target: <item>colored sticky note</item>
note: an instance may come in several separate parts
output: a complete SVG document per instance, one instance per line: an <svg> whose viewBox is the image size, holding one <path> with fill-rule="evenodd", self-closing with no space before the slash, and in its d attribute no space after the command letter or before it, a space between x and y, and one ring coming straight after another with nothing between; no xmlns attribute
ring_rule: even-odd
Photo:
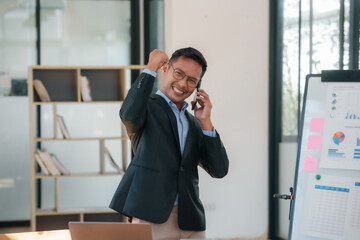
<svg viewBox="0 0 360 240"><path fill-rule="evenodd" d="M310 122L310 132L315 132L322 133L324 129L324 118L312 118Z"/></svg>
<svg viewBox="0 0 360 240"><path fill-rule="evenodd" d="M308 150L321 150L322 142L322 136L312 135L308 137Z"/></svg>
<svg viewBox="0 0 360 240"><path fill-rule="evenodd" d="M319 163L318 159L314 158L316 157L309 156L305 156L303 167L303 170L306 171L317 171L318 167L318 163Z"/></svg>

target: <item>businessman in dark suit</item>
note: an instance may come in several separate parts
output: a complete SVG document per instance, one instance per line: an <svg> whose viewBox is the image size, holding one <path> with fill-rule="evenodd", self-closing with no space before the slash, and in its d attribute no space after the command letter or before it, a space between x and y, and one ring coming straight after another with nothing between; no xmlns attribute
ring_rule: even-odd
<svg viewBox="0 0 360 240"><path fill-rule="evenodd" d="M203 206L199 198L198 180L198 165L213 177L222 178L227 174L229 163L226 152L219 135L212 124L210 117L212 106L209 96L203 89L199 89L197 93L198 104L194 110L194 116L185 109L189 106L185 101L193 92L198 85L207 68L207 63L202 54L194 48L185 48L175 51L169 61L167 54L155 49L150 55L147 67L134 83L129 91L120 111L120 116L125 126L132 145L134 156L111 201L110 208L132 218L134 222L143 222L152 224L153 239L205 238L205 215ZM156 71L162 67L163 79L163 87L155 94L151 95Z"/></svg>

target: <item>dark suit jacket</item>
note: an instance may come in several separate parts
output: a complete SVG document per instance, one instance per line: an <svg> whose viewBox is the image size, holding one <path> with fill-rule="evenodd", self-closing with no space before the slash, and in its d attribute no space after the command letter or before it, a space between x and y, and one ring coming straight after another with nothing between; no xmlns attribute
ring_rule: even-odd
<svg viewBox="0 0 360 240"><path fill-rule="evenodd" d="M186 116L189 122L189 129L183 154L181 156L176 118L168 103L159 95L150 95L154 82L154 77L143 72L130 89L120 111L120 116L127 130L128 135L131 140L134 156L127 170L118 187L110 204L111 208L125 215L156 223L164 223L168 218L173 207L176 197L178 193L178 223L180 228L184 230L198 231L205 230L205 216L203 206L199 198L198 175L198 164L213 177L221 178L227 174L229 164L226 152L218 134L214 137L209 137L204 135L199 121L186 111Z"/></svg>

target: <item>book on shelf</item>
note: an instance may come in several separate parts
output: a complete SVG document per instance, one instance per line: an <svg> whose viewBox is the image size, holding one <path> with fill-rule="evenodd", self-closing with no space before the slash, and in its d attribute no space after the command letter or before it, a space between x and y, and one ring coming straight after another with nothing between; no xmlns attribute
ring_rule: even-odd
<svg viewBox="0 0 360 240"><path fill-rule="evenodd" d="M35 79L33 82L34 87L42 102L49 102L51 101L48 92L43 84L41 80Z"/></svg>
<svg viewBox="0 0 360 240"><path fill-rule="evenodd" d="M55 164L52 159L51 155L45 150L42 151L38 149L37 152L42 160L44 164L49 171L50 173L50 175L61 175L61 173L57 168Z"/></svg>
<svg viewBox="0 0 360 240"><path fill-rule="evenodd" d="M81 92L82 100L85 102L92 101L90 85L88 78L85 76L81 76L80 81L81 79Z"/></svg>
<svg viewBox="0 0 360 240"><path fill-rule="evenodd" d="M39 154L36 152L34 155L36 161L40 167L40 168L44 173L46 175L50 175L50 174L49 170L48 170Z"/></svg>
<svg viewBox="0 0 360 240"><path fill-rule="evenodd" d="M70 137L69 131L68 130L65 124L64 118L60 115L57 115L58 122L62 133L64 139L69 139Z"/></svg>
<svg viewBox="0 0 360 240"><path fill-rule="evenodd" d="M110 163L117 171L117 172L122 173L124 172L118 165L113 158L110 153L108 149L105 146L104 150L105 156L106 154L107 159L109 159Z"/></svg>
<svg viewBox="0 0 360 240"><path fill-rule="evenodd" d="M56 156L55 154L50 154L51 157L55 165L62 175L70 175L71 173L59 160Z"/></svg>

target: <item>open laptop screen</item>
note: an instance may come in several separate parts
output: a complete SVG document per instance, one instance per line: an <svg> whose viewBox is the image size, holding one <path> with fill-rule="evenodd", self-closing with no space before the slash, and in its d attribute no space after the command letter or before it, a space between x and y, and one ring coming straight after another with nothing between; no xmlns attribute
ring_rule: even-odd
<svg viewBox="0 0 360 240"><path fill-rule="evenodd" d="M137 240L152 240L152 236L151 227L149 224L136 224L117 222L69 222L69 228L72 240L100 240L104 239L109 240L130 240L128 239Z"/></svg>

